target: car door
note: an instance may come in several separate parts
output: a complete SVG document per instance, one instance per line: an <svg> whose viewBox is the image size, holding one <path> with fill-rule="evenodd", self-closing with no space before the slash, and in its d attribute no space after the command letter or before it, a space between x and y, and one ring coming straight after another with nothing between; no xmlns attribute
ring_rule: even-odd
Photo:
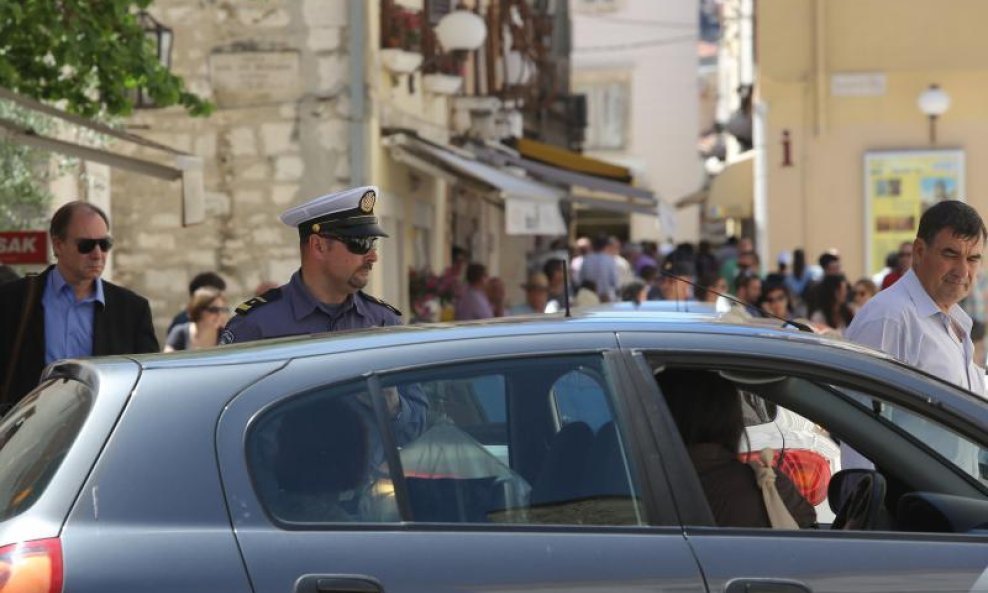
<svg viewBox="0 0 988 593"><path fill-rule="evenodd" d="M561 588L608 592L652 590L705 591L699 569L675 521L662 468L642 461L652 453L634 405L616 394L633 393L622 357L614 358L614 335L602 333L524 336L428 343L297 359L234 399L222 418L216 435L221 471L236 534L255 593L341 591L435 592ZM424 416L416 407L427 401Z"/></svg>
<svg viewBox="0 0 988 593"><path fill-rule="evenodd" d="M659 387L652 381L658 438L670 441L664 460L668 472L683 476L674 482L674 493L687 537L699 560L710 591L874 591L984 591L988 585L988 535L983 528L957 533L933 533L899 503L921 491L932 492L943 500L962 501L975 516L988 523L988 484L950 461L951 453L918 434L911 434L907 423L893 419L900 413L925 418L946 440L951 438L985 455L988 408L984 401L896 363L855 352L792 340L772 340L741 336L662 336L628 333L619 337L644 377L674 369L716 373L733 381L741 392L757 393L829 428L832 434L843 434L875 461L876 469L888 479L884 503L887 522L869 531L818 529L782 530L718 526L708 515L705 493Z"/></svg>

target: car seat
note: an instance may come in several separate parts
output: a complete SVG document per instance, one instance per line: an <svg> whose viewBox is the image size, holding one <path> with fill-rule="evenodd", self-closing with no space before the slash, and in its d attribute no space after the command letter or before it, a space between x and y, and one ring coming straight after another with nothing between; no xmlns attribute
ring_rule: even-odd
<svg viewBox="0 0 988 593"><path fill-rule="evenodd" d="M580 421L567 424L552 438L543 462L542 468L533 485L530 499L532 506L542 505L574 500L582 497L582 479L587 458L594 440L594 433L587 423Z"/></svg>

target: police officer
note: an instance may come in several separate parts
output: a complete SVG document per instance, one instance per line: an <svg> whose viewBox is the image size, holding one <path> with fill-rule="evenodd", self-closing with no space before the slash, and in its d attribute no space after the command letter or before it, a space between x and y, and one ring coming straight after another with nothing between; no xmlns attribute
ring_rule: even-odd
<svg viewBox="0 0 988 593"><path fill-rule="evenodd" d="M287 225L297 227L300 239L301 268L293 274L288 284L269 291L240 305L221 336L221 343L236 343L266 338L401 324L400 311L383 301L363 292L374 264L378 259L375 242L381 237L387 237L373 213L378 191L376 187L368 186L350 189L316 198L283 213L279 218Z"/></svg>
<svg viewBox="0 0 988 593"><path fill-rule="evenodd" d="M379 190L372 185L345 190L319 197L284 212L280 217L282 222L299 230L301 266L286 284L247 301L236 308L236 315L229 321L220 338L221 345L260 339L401 324L401 313L393 306L363 292L373 265L378 259L375 242L386 235L373 212ZM415 437L424 426L427 401L420 389L402 389L400 395L393 389L385 390L388 406L394 416L399 443Z"/></svg>

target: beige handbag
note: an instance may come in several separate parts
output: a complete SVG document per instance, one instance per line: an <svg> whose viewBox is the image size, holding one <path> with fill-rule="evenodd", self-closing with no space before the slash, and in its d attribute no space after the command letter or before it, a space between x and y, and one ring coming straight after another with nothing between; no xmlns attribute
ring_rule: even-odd
<svg viewBox="0 0 988 593"><path fill-rule="evenodd" d="M772 448L765 448L760 453L758 459L748 462L755 471L757 483L762 492L763 499L772 529L799 529L798 525L792 516L778 492L775 484L776 474L772 466L775 452Z"/></svg>

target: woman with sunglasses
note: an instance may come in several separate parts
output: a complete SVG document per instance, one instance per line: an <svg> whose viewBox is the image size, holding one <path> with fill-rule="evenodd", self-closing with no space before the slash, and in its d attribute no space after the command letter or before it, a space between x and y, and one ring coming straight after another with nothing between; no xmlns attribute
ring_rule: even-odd
<svg viewBox="0 0 988 593"><path fill-rule="evenodd" d="M855 313L861 309L869 300L877 294L878 289L874 281L868 278L862 278L854 283L852 300L850 304L851 310Z"/></svg>
<svg viewBox="0 0 988 593"><path fill-rule="evenodd" d="M775 317L787 320L793 319L791 301L789 292L785 285L781 283L768 283L764 288L758 304L762 310Z"/></svg>
<svg viewBox="0 0 988 593"><path fill-rule="evenodd" d="M164 352L209 348L218 345L220 332L229 319L229 308L226 300L221 291L211 287L203 287L194 291L187 307L190 321L176 325L169 333L166 342Z"/></svg>

